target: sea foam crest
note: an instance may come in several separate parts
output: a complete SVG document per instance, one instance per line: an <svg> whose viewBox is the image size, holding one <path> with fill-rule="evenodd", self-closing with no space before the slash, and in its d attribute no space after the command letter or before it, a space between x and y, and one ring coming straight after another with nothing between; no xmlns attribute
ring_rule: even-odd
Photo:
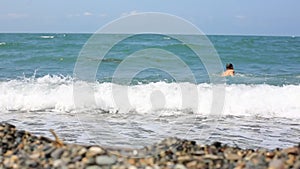
<svg viewBox="0 0 300 169"><path fill-rule="evenodd" d="M85 105L84 110L90 109L91 112L94 109L110 112L128 113L132 112L139 113L151 113L156 112L169 114L176 113L183 113L192 112L196 114L210 114L212 99L221 99L219 98L212 98L212 86L208 84L174 83L157 82L155 83L143 84L132 86L125 86L109 83L96 83L92 84L94 88L94 94L96 102L95 105ZM73 111L77 108L74 104L73 93L73 79L69 77L47 75L43 77L32 79L13 80L0 82L0 111L41 111L46 110L68 112ZM255 85L249 85L237 84L233 85L226 85L226 91L222 115L277 117L300 118L300 106L299 102L300 98L300 85L273 86L265 84ZM195 86L198 90L198 106L196 109L188 104L182 107L182 89L187 90L194 88ZM119 90L128 90L128 99L131 106L121 109L123 105L116 105L113 93ZM151 98L154 95L159 93L160 101L154 104ZM79 82L83 85L91 85L85 82ZM197 100L192 98L189 102Z"/></svg>
<svg viewBox="0 0 300 169"><path fill-rule="evenodd" d="M52 36L44 35L42 36L40 36L40 38L47 39L52 39L56 36Z"/></svg>

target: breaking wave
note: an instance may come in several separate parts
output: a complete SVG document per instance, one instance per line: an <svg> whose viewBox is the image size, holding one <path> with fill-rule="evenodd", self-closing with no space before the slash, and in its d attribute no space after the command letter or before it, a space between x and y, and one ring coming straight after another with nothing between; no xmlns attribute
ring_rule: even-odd
<svg viewBox="0 0 300 169"><path fill-rule="evenodd" d="M111 83L97 83L90 84L86 82L80 82L82 86L89 85L93 85L95 101L95 105L86 105L81 108L86 111L100 110L110 113L127 113L131 112L140 113L146 113L157 112L169 114L176 113L182 113L209 114L211 108L212 98L212 86L208 84L174 83L159 82L146 84L142 84L130 86L124 86ZM0 111L41 111L46 110L67 112L71 112L77 110L74 103L73 92L73 83L77 83L70 77L47 75L39 78L35 78L12 80L0 82ZM295 85L275 86L264 84L251 85L239 84L226 85L225 100L222 115L247 116L278 117L296 118L300 118L300 85ZM198 91L198 107L196 109L188 104L182 107L182 96L181 92L183 87L187 91L196 87ZM127 111L120 111L123 105L116 105L113 94L119 90L127 90L130 106L125 109ZM197 101L194 97L187 101L190 102ZM153 99L153 95L160 99Z"/></svg>

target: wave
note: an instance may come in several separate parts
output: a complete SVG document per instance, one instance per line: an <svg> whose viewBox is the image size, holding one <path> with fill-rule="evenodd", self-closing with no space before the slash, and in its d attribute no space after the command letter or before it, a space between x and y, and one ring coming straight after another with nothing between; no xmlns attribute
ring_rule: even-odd
<svg viewBox="0 0 300 169"><path fill-rule="evenodd" d="M5 45L7 44L4 42L0 42L0 46Z"/></svg>
<svg viewBox="0 0 300 169"><path fill-rule="evenodd" d="M44 36L40 36L40 38L47 39L52 39L56 36L50 36L42 35Z"/></svg>
<svg viewBox="0 0 300 169"><path fill-rule="evenodd" d="M124 86L111 83L95 83L91 84L84 82L76 82L70 77L48 75L40 78L34 78L4 81L0 82L0 111L41 111L45 110L69 112L77 111L73 97L73 83L79 83L81 87L92 85L94 89L93 93L96 101L94 105L87 104L80 107L81 110L88 111L100 110L106 112L117 113L126 113L130 112L141 113L157 113L170 115L181 113L209 114L212 101L212 86L208 84L174 83L159 82L129 86ZM222 115L247 116L278 117L295 118L300 118L300 106L299 102L300 98L300 85L295 85L275 86L264 84L254 85L236 84L226 85L225 101ZM199 91L197 108L193 107L195 104L188 103L183 106L182 95L181 91L191 91L195 88ZM128 98L130 105L124 108L124 105L116 103L116 97L120 92L128 90ZM196 98L190 98L189 103L195 102Z"/></svg>

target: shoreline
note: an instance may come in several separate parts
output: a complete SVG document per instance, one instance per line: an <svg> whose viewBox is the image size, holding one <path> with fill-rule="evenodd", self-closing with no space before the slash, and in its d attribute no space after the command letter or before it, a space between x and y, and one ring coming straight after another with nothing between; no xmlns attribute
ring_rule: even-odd
<svg viewBox="0 0 300 169"><path fill-rule="evenodd" d="M191 140L187 140L176 138L167 138L150 146L139 149L106 148L96 145L84 145L64 143L56 134L52 129L50 131L55 139L48 138L43 136L36 136L26 131L17 128L12 124L0 122L0 169L5 168L75 168L99 169L104 168L116 168L131 169L141 168L154 169L163 168L167 169L204 168L214 169L213 168L226 169L230 168L235 169L248 169L252 168L281 169L289 168L296 169L300 169L300 144L289 148L278 148L274 150L258 149L242 149L238 147L232 147L224 145L220 142L216 142L210 145L202 145Z"/></svg>

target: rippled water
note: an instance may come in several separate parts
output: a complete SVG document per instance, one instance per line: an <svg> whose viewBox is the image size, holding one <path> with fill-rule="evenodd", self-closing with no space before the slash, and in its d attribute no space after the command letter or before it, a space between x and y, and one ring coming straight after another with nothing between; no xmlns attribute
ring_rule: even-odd
<svg viewBox="0 0 300 169"><path fill-rule="evenodd" d="M128 147L133 147L138 148L155 143L167 137L177 137L195 140L199 143L211 143L215 141L220 141L229 145L245 148L266 148L273 149L279 147L286 147L295 145L300 142L300 128L299 119L281 118L247 117L230 116L212 117L207 117L193 114L183 115L181 114L169 116L161 116L158 114L141 115L137 114L104 114L99 111L98 113L72 113L58 113L44 111L46 112L15 112L14 114L8 113L2 114L0 120L9 122L16 125L20 129L26 129L37 135L43 135L54 138L49 131L50 128L54 129L57 133L64 141L69 143L90 144L96 144L105 146Z"/></svg>

